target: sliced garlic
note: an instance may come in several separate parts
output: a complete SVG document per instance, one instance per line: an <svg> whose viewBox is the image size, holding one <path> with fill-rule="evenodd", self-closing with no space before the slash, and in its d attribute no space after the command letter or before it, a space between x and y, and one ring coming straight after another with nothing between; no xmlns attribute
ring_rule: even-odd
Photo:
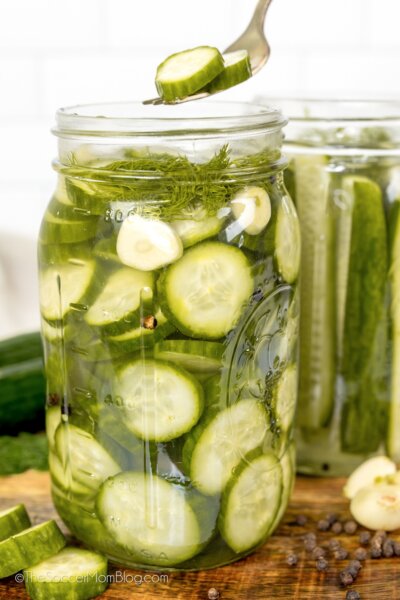
<svg viewBox="0 0 400 600"><path fill-rule="evenodd" d="M358 523L369 529L376 530L393 531L400 528L400 486L387 484L372 484L359 490L351 502L350 507L351 514Z"/></svg>
<svg viewBox="0 0 400 600"><path fill-rule="evenodd" d="M271 203L268 193L262 188L255 185L250 187L246 187L235 195L231 202L232 212L236 220L240 225L242 230L246 231L249 235L257 235L266 227L271 217Z"/></svg>
<svg viewBox="0 0 400 600"><path fill-rule="evenodd" d="M385 456L378 456L367 460L354 470L348 479L346 484L343 489L344 495L349 499L353 499L359 490L374 483L377 478L383 478L388 475L394 475L396 472L396 467L395 463Z"/></svg>

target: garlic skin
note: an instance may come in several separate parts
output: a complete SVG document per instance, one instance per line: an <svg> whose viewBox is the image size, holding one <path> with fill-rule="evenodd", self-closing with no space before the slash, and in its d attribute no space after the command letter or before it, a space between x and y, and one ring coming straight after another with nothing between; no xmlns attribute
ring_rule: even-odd
<svg viewBox="0 0 400 600"><path fill-rule="evenodd" d="M400 486L396 485L381 483L370 485L359 490L352 500L350 506L350 511L353 517L358 523L367 528L373 530L395 531L400 528Z"/></svg>
<svg viewBox="0 0 400 600"><path fill-rule="evenodd" d="M371 485L377 480L396 474L396 467L395 463L385 456L378 456L367 460L354 470L348 479L343 489L344 496L350 500L354 498L361 489Z"/></svg>

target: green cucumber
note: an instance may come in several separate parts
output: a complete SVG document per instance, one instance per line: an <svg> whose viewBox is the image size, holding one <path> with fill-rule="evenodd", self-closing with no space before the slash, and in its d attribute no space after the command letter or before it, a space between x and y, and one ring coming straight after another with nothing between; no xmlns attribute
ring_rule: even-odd
<svg viewBox="0 0 400 600"><path fill-rule="evenodd" d="M245 81L251 77L252 73L249 55L247 50L237 50L239 51L230 52L223 54L224 66L223 71L212 80L205 89L211 94L222 91Z"/></svg>
<svg viewBox="0 0 400 600"><path fill-rule="evenodd" d="M391 247L390 266L391 303L392 339L392 348L391 391L390 412L387 439L387 448L389 456L396 462L400 462L400 350L400 199L394 202L390 210L389 217L391 237L390 249Z"/></svg>
<svg viewBox="0 0 400 600"><path fill-rule="evenodd" d="M73 244L94 238L96 236L99 224L97 219L85 218L62 218L51 213L47 212L42 223L40 231L40 240L42 244L49 244L64 243Z"/></svg>
<svg viewBox="0 0 400 600"><path fill-rule="evenodd" d="M253 292L253 282L248 261L244 253L236 247L217 242L204 242L189 249L182 258L168 268L158 281L161 306L164 313L181 332L194 338L217 339L227 334L234 326L240 317L244 306Z"/></svg>
<svg viewBox="0 0 400 600"><path fill-rule="evenodd" d="M47 559L33 567L24 570L24 578L27 591L32 600L88 600L101 594L108 588L108 564L106 558L96 553L83 549L71 547L66 547L53 557Z"/></svg>
<svg viewBox="0 0 400 600"><path fill-rule="evenodd" d="M0 512L0 542L30 527L31 523L24 505L22 503L11 508L1 511Z"/></svg>
<svg viewBox="0 0 400 600"><path fill-rule="evenodd" d="M111 264L115 263L121 265L121 262L118 256L116 248L116 239L114 237L101 239L94 247L93 250L93 255L94 257Z"/></svg>
<svg viewBox="0 0 400 600"><path fill-rule="evenodd" d="M351 238L343 347L343 358L341 369L346 386L346 397L343 407L341 423L341 436L342 450L357 453L369 453L377 450L383 438L386 425L386 408L381 396L381 385L377 371L385 352L385 348L380 346L381 329L384 322L388 267L388 257L386 225L381 189L372 181L364 177L352 177L353 199Z"/></svg>
<svg viewBox="0 0 400 600"><path fill-rule="evenodd" d="M85 314L85 321L91 327L97 327L102 328L102 331L112 334L118 334L125 331L131 327L134 320L138 315L140 306L144 296L151 294L154 286L154 277L152 273L147 273L126 267L122 267L110 275L102 290Z"/></svg>
<svg viewBox="0 0 400 600"><path fill-rule="evenodd" d="M65 473L65 485L66 489L76 484L86 487L90 490L97 491L103 481L121 470L120 466L91 434L78 427L65 423L61 423L57 429L55 435L55 446L58 458Z"/></svg>
<svg viewBox="0 0 400 600"><path fill-rule="evenodd" d="M201 532L197 518L187 498L187 494L184 487L166 481L158 476L128 471L108 479L100 489L97 500L97 513L107 530L117 543L139 556L141 562L162 566L172 566L190 558L201 550Z"/></svg>
<svg viewBox="0 0 400 600"><path fill-rule="evenodd" d="M48 406L46 410L46 431L49 447L52 451L55 447L55 434L57 429L61 422L62 417L61 412L61 408L60 404L55 406Z"/></svg>
<svg viewBox="0 0 400 600"><path fill-rule="evenodd" d="M300 268L301 247L300 236L300 228L297 216L292 203L288 196L284 196L281 203L278 208L275 235L275 255L278 271L282 277L287 283L291 284L297 279Z"/></svg>
<svg viewBox="0 0 400 600"><path fill-rule="evenodd" d="M94 273L95 263L91 261L77 260L73 262L47 268L40 275L40 305L43 318L49 322L62 320L71 309L83 299L91 284Z"/></svg>
<svg viewBox="0 0 400 600"><path fill-rule="evenodd" d="M212 374L221 367L224 350L224 345L217 342L213 342L190 340L175 340L169 339L156 344L154 351L155 358L175 363L187 370L194 373L207 373Z"/></svg>
<svg viewBox="0 0 400 600"><path fill-rule="evenodd" d="M293 441L287 448L283 456L280 461L282 470L282 482L283 488L280 506L270 531L275 531L285 513L289 501L294 488L296 469L296 448Z"/></svg>
<svg viewBox="0 0 400 600"><path fill-rule="evenodd" d="M65 546L66 542L65 538L54 520L50 520L41 524L34 526L8 538L0 543L0 578L7 577L23 569L33 566L46 559L58 552Z"/></svg>
<svg viewBox="0 0 400 600"><path fill-rule="evenodd" d="M117 358L144 348L151 348L157 341L162 339L175 331L175 327L167 321L165 316L160 309L155 311L154 320L148 319L148 326L146 326L146 320L142 318L142 326L138 323L134 328L117 335L107 337L104 341L112 357Z"/></svg>
<svg viewBox="0 0 400 600"><path fill-rule="evenodd" d="M275 519L281 505L283 489L282 484L282 471L279 461L273 453L262 453L256 450L255 454L246 455L234 472L223 493L219 521L220 532L227 544L237 553L245 552L257 546L264 541L274 525Z"/></svg>
<svg viewBox="0 0 400 600"><path fill-rule="evenodd" d="M300 373L298 422L300 427L313 430L327 425L331 417L334 403L335 352L334 283L333 221L329 202L329 176L327 170L328 163L324 156L296 156L293 162L295 169L296 203L302 230L300 301L302 309L300 321Z"/></svg>
<svg viewBox="0 0 400 600"><path fill-rule="evenodd" d="M184 98L193 94L203 88L224 70L224 61L222 56L216 48L208 46L201 46L185 51L173 54L158 66L155 83L159 94L166 102L172 102L175 100Z"/></svg>
<svg viewBox="0 0 400 600"><path fill-rule="evenodd" d="M238 466L242 456L261 445L270 426L268 416L261 403L252 399L245 399L217 412L210 410L195 429L188 437L183 449L183 460L185 467L195 487L203 494L212 495L219 493L224 489L234 469Z"/></svg>
<svg viewBox="0 0 400 600"><path fill-rule="evenodd" d="M280 376L274 394L274 399L273 406L278 425L282 432L288 432L294 421L297 401L298 377L297 365L292 364L287 367Z"/></svg>
<svg viewBox="0 0 400 600"><path fill-rule="evenodd" d="M189 431L198 422L203 410L203 394L201 386L192 375L172 364L154 360L140 359L129 364L119 372L115 385L115 395L121 400L125 414L125 423L139 438L160 442L174 439Z"/></svg>
<svg viewBox="0 0 400 600"><path fill-rule="evenodd" d="M208 216L204 208L199 206L198 208L191 211L183 211L182 215L185 218L173 220L170 224L171 226L180 238L185 249L196 244L206 239L217 236L222 229L223 219L216 216Z"/></svg>

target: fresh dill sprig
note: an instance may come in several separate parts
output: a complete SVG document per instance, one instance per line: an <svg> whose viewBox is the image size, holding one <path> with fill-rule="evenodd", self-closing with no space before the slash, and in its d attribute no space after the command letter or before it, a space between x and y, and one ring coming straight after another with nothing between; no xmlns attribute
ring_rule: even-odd
<svg viewBox="0 0 400 600"><path fill-rule="evenodd" d="M90 206L90 196L104 199L104 204L115 201L124 201L136 203L140 212L154 218L161 218L167 221L172 220L184 212L190 212L191 207L203 206L208 215L214 215L221 208L227 204L237 190L246 185L251 184L252 170L257 178L269 171L271 163L279 159L279 153L265 151L251 155L232 159L229 147L226 143L209 161L202 163L191 162L186 156L163 153L144 153L134 149L125 151L125 157L97 168L96 166L80 167L71 159L71 168L67 174L67 188L73 202L79 205Z"/></svg>

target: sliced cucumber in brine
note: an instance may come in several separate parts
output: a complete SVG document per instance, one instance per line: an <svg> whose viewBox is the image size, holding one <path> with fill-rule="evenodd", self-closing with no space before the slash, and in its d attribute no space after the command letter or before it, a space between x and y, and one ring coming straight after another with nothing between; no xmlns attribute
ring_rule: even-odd
<svg viewBox="0 0 400 600"><path fill-rule="evenodd" d="M184 487L168 482L157 476L128 471L110 478L103 484L97 499L97 512L105 527L117 542L130 551L140 556L141 562L162 566L172 566L190 558L202 549L202 535L197 518L187 498L187 494Z"/></svg>
<svg viewBox="0 0 400 600"><path fill-rule="evenodd" d="M391 251L390 260L390 270L389 270L391 289L391 309L392 331L392 358L391 381L391 397L389 413L389 421L387 439L387 447L388 453L396 462L400 462L400 198L392 206L390 210L389 217L391 239L390 247Z"/></svg>
<svg viewBox="0 0 400 600"><path fill-rule="evenodd" d="M171 440L180 436L192 429L199 419L203 410L203 392L201 386L192 375L172 364L154 360L144 360L134 361L120 371L115 386L115 394L121 398L126 418L125 423L136 435L143 439L161 442Z"/></svg>
<svg viewBox="0 0 400 600"><path fill-rule="evenodd" d="M67 547L54 556L24 571L24 577L27 591L32 600L88 600L102 594L108 586L108 563L106 558L96 553L83 549L71 547Z"/></svg>
<svg viewBox="0 0 400 600"><path fill-rule="evenodd" d="M24 505L22 503L11 508L1 511L0 512L0 542L30 527L31 523Z"/></svg>
<svg viewBox="0 0 400 600"><path fill-rule="evenodd" d="M154 354L156 358L172 362L193 373L207 373L211 374L217 371L221 367L224 350L224 345L220 343L215 342L188 340L173 340L169 339L158 343L155 347Z"/></svg>
<svg viewBox="0 0 400 600"><path fill-rule="evenodd" d="M200 46L198 47L174 54L170 56L162 63L158 67L155 81L158 92L163 99L168 102L187 97L202 89L220 73L224 70L224 61L222 56L218 49L210 46Z"/></svg>
<svg viewBox="0 0 400 600"><path fill-rule="evenodd" d="M39 277L40 281L40 305L43 318L49 322L62 320L74 304L78 304L82 299L88 290L93 278L95 267L94 261L77 260L72 262L48 268L41 272Z"/></svg>
<svg viewBox="0 0 400 600"><path fill-rule="evenodd" d="M154 316L148 315L141 319L141 323L129 330L121 334L107 337L104 343L106 344L110 352L113 357L119 357L137 351L142 348L151 348L157 341L162 339L176 331L175 327L168 321L160 309L157 309Z"/></svg>
<svg viewBox="0 0 400 600"><path fill-rule="evenodd" d="M37 564L58 552L66 545L66 539L53 519L30 528L8 538L0 543L0 578L7 577L21 570Z"/></svg>
<svg viewBox="0 0 400 600"><path fill-rule="evenodd" d="M95 237L99 226L97 219L81 218L80 219L64 218L55 215L47 211L41 226L39 238L42 244L49 244L66 243L71 244L81 242Z"/></svg>
<svg viewBox="0 0 400 600"><path fill-rule="evenodd" d="M179 261L169 267L159 280L160 301L164 313L181 332L195 338L218 339L227 334L236 323L253 291L253 281L248 260L243 252L237 248L218 242L204 242L188 250Z"/></svg>
<svg viewBox="0 0 400 600"><path fill-rule="evenodd" d="M67 473L66 486L78 484L96 492L105 479L121 471L120 465L116 462L99 442L89 433L78 427L65 423L61 423L55 434L55 447L62 466Z"/></svg>
<svg viewBox="0 0 400 600"><path fill-rule="evenodd" d="M285 513L286 509L294 488L296 468L296 451L295 444L292 442L287 448L283 456L280 461L282 470L282 484L283 488L280 506L270 531L273 532L279 524Z"/></svg>
<svg viewBox="0 0 400 600"><path fill-rule="evenodd" d="M278 208L275 235L275 255L278 271L285 281L290 284L294 282L298 276L300 267L301 249L300 227L297 216L289 196L284 196L281 203Z"/></svg>
<svg viewBox="0 0 400 600"><path fill-rule="evenodd" d="M309 429L318 429L328 424L332 413L334 397L335 353L334 271L333 220L329 203L329 175L327 171L328 162L326 157L314 156L296 156L293 161L295 170L296 204L300 220L302 233L300 299L301 310L300 327L300 369L298 421L300 426Z"/></svg>
<svg viewBox="0 0 400 600"><path fill-rule="evenodd" d="M249 55L247 50L239 50L223 54L224 68L222 72L214 78L206 88L208 92L212 94L229 88L245 81L251 77L252 73Z"/></svg>
<svg viewBox="0 0 400 600"><path fill-rule="evenodd" d="M230 478L233 470L237 467L242 457L249 452L261 445L266 434L270 427L268 416L261 403L256 400L246 398L218 412L205 417L196 429L188 437L183 450L183 461L193 484L201 493L208 495L213 495L221 492Z"/></svg>
<svg viewBox="0 0 400 600"><path fill-rule="evenodd" d="M283 432L287 432L291 427L294 421L297 401L298 379L297 365L289 365L280 376L276 388L274 395L274 409L278 424Z"/></svg>
<svg viewBox="0 0 400 600"><path fill-rule="evenodd" d="M130 328L137 317L141 303L145 295L151 295L154 285L154 275L151 273L147 273L127 267L124 267L111 274L99 295L86 313L85 318L87 324L92 327L100 327L105 332L112 334L117 334L125 331Z"/></svg>
<svg viewBox="0 0 400 600"><path fill-rule="evenodd" d="M263 453L256 451L254 456L246 456L235 470L223 493L219 523L220 532L227 544L237 553L245 552L262 543L271 530L282 501L282 471L279 461L273 453Z"/></svg>
<svg viewBox="0 0 400 600"><path fill-rule="evenodd" d="M182 211L183 219L177 219L171 222L170 225L180 238L184 248L192 246L208 238L216 236L221 230L224 219L217 216L208 216L204 208L200 207L191 211Z"/></svg>

